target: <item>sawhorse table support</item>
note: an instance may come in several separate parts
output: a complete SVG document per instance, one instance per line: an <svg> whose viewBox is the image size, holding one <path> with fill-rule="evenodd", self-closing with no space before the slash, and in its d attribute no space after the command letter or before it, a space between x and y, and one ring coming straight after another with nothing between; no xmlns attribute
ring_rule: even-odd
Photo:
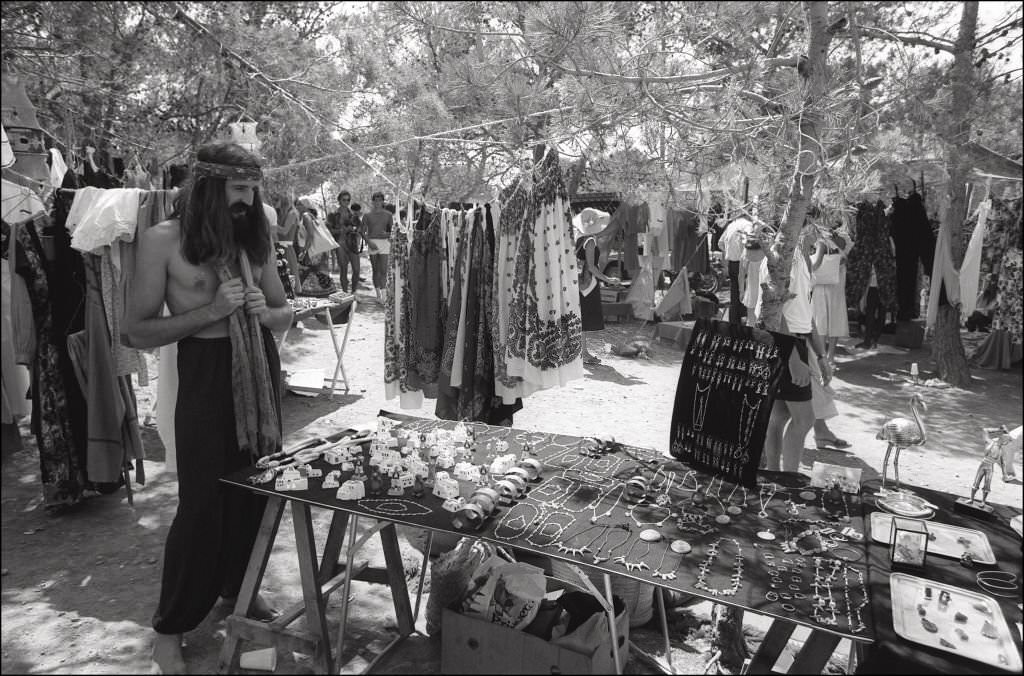
<svg viewBox="0 0 1024 676"><path fill-rule="evenodd" d="M340 659L347 619L351 580L386 584L390 587L400 635L371 663L370 667L389 650L415 631L415 615L411 609L395 524L381 520L356 542L357 519L342 511L334 512L321 560L317 562L311 508L307 503L291 501L303 600L292 605L272 622L259 621L249 617L263 579L287 500L273 495L268 501L233 614L226 619L227 635L220 654L219 672L226 673L236 670L240 640L245 640L313 655L317 672L336 673L335 658ZM331 594L343 585L344 591L337 654L333 657L326 615L326 605ZM380 534L386 565L385 569L353 564L354 553L372 536ZM338 562L349 525L350 544L344 564ZM304 614L307 620L307 630L294 630L288 626ZM416 604L418 614L427 558L424 558Z"/></svg>

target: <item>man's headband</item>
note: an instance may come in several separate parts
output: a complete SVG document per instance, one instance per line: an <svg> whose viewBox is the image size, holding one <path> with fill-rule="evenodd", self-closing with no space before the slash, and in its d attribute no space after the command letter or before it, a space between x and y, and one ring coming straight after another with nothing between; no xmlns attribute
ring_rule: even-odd
<svg viewBox="0 0 1024 676"><path fill-rule="evenodd" d="M193 166L193 174L196 178L209 177L236 180L258 181L262 180L262 171L260 167L238 166L213 163L202 161L197 161Z"/></svg>

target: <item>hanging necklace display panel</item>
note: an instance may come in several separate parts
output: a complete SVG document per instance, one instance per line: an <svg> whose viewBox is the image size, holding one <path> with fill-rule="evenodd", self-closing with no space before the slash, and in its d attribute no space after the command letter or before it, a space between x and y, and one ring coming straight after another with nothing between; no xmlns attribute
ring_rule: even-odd
<svg viewBox="0 0 1024 676"><path fill-rule="evenodd" d="M769 419L782 372L795 343L794 337L702 318L697 320L682 363L677 389L670 433L670 448L672 455L693 467L756 489L756 476L762 453Z"/></svg>

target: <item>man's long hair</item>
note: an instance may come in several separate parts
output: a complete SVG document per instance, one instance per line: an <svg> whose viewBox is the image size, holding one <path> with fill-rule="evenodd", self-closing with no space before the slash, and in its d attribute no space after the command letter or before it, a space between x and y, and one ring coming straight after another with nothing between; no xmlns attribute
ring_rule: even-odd
<svg viewBox="0 0 1024 676"><path fill-rule="evenodd" d="M181 189L176 201L173 217L180 220L182 254L189 263L196 265L213 261L234 259L243 249L254 264L264 264L268 260L271 246L269 229L259 189L255 190L253 202L248 208L243 224L236 224L230 212L225 187L226 179L206 176L197 177L193 176ZM217 143L201 147L197 154L197 161L244 167L260 167L260 161L256 156L238 145L230 143Z"/></svg>

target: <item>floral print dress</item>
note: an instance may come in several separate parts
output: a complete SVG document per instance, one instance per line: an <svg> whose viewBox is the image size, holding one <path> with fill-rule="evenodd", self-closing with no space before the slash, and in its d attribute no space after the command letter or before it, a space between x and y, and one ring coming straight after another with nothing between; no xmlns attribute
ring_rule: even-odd
<svg viewBox="0 0 1024 676"><path fill-rule="evenodd" d="M502 213L499 238L509 238L498 246L496 311L507 315L498 319L499 338L496 342L497 391L507 402L539 390L562 385L583 375L581 355L583 343L578 284L569 201L556 153L549 149L533 174L533 184L529 190L521 183L507 193Z"/></svg>
<svg viewBox="0 0 1024 676"><path fill-rule="evenodd" d="M896 311L897 305L896 260L891 246L889 220L885 213L883 203L879 201L874 204L863 202L858 205L856 221L855 243L847 258L846 297L848 307L860 307L860 302L868 288L873 267L875 271L881 306L888 311Z"/></svg>

